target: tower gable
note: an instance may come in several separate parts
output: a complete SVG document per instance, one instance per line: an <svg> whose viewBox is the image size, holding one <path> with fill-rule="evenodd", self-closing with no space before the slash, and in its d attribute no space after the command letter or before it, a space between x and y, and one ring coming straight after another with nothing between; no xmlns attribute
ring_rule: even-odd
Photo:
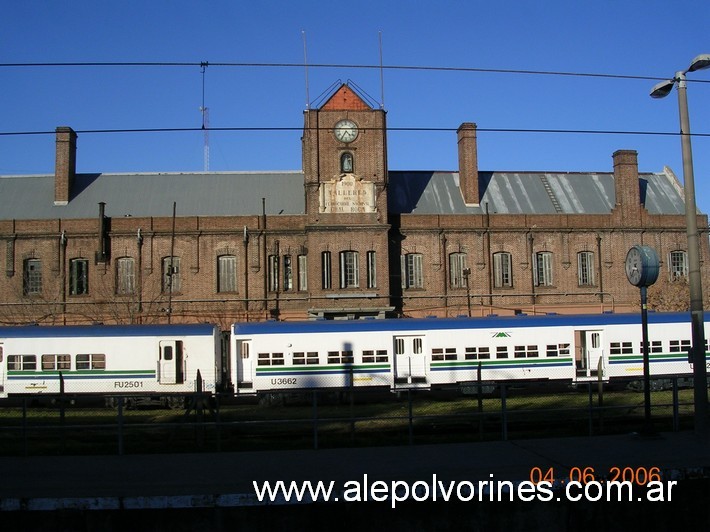
<svg viewBox="0 0 710 532"><path fill-rule="evenodd" d="M372 108L346 84L344 84L322 105L321 110L356 111L371 110Z"/></svg>

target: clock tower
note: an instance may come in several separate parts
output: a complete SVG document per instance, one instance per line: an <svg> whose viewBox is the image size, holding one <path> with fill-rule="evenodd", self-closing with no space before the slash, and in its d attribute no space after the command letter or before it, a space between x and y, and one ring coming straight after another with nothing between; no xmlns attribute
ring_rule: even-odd
<svg viewBox="0 0 710 532"><path fill-rule="evenodd" d="M385 110L372 108L349 84L341 84L320 108L305 110L302 140L309 278L322 281L317 287L309 283L309 291L321 308L310 314L328 317L361 317L365 315L384 317L385 307L389 311L389 301L387 193L388 170L387 165Z"/></svg>

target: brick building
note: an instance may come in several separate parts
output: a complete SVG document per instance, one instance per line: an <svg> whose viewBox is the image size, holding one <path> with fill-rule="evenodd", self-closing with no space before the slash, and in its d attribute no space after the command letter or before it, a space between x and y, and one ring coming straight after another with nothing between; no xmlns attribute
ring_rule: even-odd
<svg viewBox="0 0 710 532"><path fill-rule="evenodd" d="M613 154L613 171L594 173L489 172L478 170L476 124L464 123L457 129L458 172L390 171L387 162L386 111L371 108L348 84L338 87L320 108L305 110L302 143L302 171L111 174L76 174L77 134L68 126L56 129L56 166L55 175L0 177L0 243L4 252L4 274L0 276L0 323L40 323L208 321L226 325L237 320L371 317L559 312L638 311L639 293L624 277L624 258L633 244L653 245L661 260L661 276L649 293L664 301L675 292L683 302L687 275L687 245L682 187L669 168L657 173L638 173L637 152L622 149ZM708 238L700 238L703 274L709 263ZM707 229L707 216L698 215L698 226Z"/></svg>

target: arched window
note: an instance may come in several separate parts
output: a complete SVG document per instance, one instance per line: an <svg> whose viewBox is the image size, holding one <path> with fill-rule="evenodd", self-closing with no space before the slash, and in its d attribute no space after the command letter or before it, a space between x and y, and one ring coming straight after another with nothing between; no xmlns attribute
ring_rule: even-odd
<svg viewBox="0 0 710 532"><path fill-rule="evenodd" d="M354 162L352 153L348 152L344 152L340 158L340 165L341 173L352 173L354 170Z"/></svg>

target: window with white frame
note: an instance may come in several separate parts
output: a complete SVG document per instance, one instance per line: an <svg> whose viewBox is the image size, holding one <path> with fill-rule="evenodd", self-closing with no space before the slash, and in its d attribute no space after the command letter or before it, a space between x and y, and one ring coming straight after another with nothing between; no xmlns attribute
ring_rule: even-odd
<svg viewBox="0 0 710 532"><path fill-rule="evenodd" d="M367 288L377 288L376 275L376 252L372 250L367 252Z"/></svg>
<svg viewBox="0 0 710 532"><path fill-rule="evenodd" d="M668 262L670 281L678 280L683 278L687 278L688 272L687 252L681 250L670 251Z"/></svg>
<svg viewBox="0 0 710 532"><path fill-rule="evenodd" d="M450 284L451 288L465 288L466 284L466 279L463 271L466 269L466 253L452 253L449 257L449 268Z"/></svg>
<svg viewBox="0 0 710 532"><path fill-rule="evenodd" d="M116 264L116 293L122 295L133 294L135 290L135 260L131 257L122 257L117 259Z"/></svg>
<svg viewBox="0 0 710 532"><path fill-rule="evenodd" d="M355 251L349 250L340 252L340 288L355 288L359 287L359 254Z"/></svg>
<svg viewBox="0 0 710 532"><path fill-rule="evenodd" d="M218 273L217 292L237 292L237 261L236 256L228 255L223 255L218 257Z"/></svg>
<svg viewBox="0 0 710 532"><path fill-rule="evenodd" d="M297 263L298 273L298 291L304 291L308 290L307 273L307 255L302 254L297 257L298 265Z"/></svg>
<svg viewBox="0 0 710 532"><path fill-rule="evenodd" d="M512 258L510 253L506 252L498 252L493 255L494 281L495 288L511 287L513 286L512 281Z"/></svg>
<svg viewBox="0 0 710 532"><path fill-rule="evenodd" d="M401 257L401 269L402 289L419 289L423 288L423 255L418 253L409 253L411 254L406 254Z"/></svg>
<svg viewBox="0 0 710 532"><path fill-rule="evenodd" d="M594 253L587 251L577 253L578 263L578 282L579 286L592 286L595 284L594 265Z"/></svg>
<svg viewBox="0 0 710 532"><path fill-rule="evenodd" d="M553 286L552 263L553 256L551 252L537 252L534 257L535 277L535 284L538 286Z"/></svg>
<svg viewBox="0 0 710 532"><path fill-rule="evenodd" d="M289 291L293 290L293 268L291 255L283 255L283 291Z"/></svg>
<svg viewBox="0 0 710 532"><path fill-rule="evenodd" d="M321 255L321 266L322 288L325 289L332 289L332 276L331 251L324 251Z"/></svg>
<svg viewBox="0 0 710 532"><path fill-rule="evenodd" d="M278 255L269 255L268 260L268 290L273 292L278 291L279 287L279 259Z"/></svg>

